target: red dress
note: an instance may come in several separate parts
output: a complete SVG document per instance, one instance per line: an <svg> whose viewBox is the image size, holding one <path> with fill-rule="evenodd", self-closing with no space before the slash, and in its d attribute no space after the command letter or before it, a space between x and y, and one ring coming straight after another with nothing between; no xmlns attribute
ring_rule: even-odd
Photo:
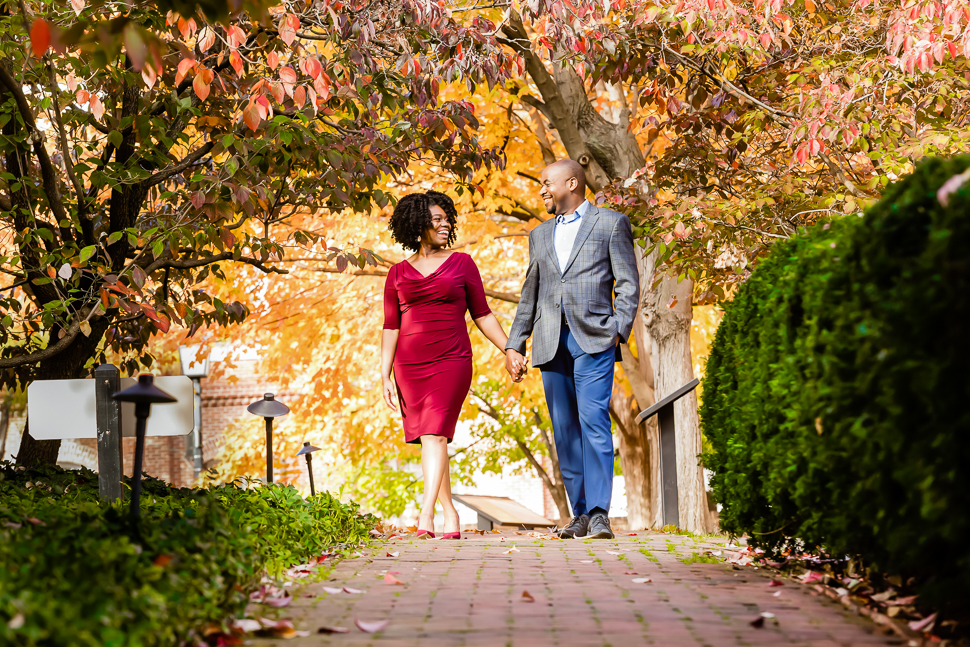
<svg viewBox="0 0 970 647"><path fill-rule="evenodd" d="M391 267L386 280L384 299L384 329L400 329L393 366L407 443L420 443L420 436L430 434L444 436L451 442L462 405L469 391L472 375L472 354L465 316L466 308L474 320L490 314L478 268L470 255L454 251L433 273L425 277L406 260Z"/></svg>

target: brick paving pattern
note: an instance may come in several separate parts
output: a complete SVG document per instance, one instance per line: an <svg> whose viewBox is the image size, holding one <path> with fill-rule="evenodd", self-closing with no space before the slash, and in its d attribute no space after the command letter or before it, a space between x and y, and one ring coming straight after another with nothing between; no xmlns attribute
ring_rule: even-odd
<svg viewBox="0 0 970 647"><path fill-rule="evenodd" d="M310 636L290 640L250 639L246 644L317 645L400 647L524 647L551 645L622 647L630 645L809 645L817 647L843 645L899 645L905 643L797 583L786 581L784 586L771 588L769 574L746 566L740 571L728 564L696 562L708 550L723 550L723 542L640 531L636 537L621 537L616 540L541 540L507 531L500 535L477 536L459 541L402 539L366 551L363 558L343 560L323 581L294 589L294 603L277 611L257 605L250 612L266 617L291 618L297 629L312 631ZM368 634L355 627L355 618L365 622L390 621L383 631ZM347 634L317 634L318 627L338 625L351 629ZM359 594L327 593L323 589L347 586L364 591ZM758 629L749 624L764 612L776 615ZM384 577L391 571L404 585L387 584ZM633 578L651 578L651 583L633 583ZM521 597L526 590L535 600L531 603ZM386 551L399 552L398 557L386 557ZM519 552L505 553L513 544Z"/></svg>

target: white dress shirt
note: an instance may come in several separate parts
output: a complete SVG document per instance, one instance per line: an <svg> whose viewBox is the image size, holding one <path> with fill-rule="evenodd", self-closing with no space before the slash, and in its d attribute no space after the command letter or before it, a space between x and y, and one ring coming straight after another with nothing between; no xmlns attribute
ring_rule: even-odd
<svg viewBox="0 0 970 647"><path fill-rule="evenodd" d="M554 243L559 263L560 271L564 272L570 256L574 242L582 221L583 217L591 205L588 200L584 200L574 213L570 213L557 216L554 234Z"/></svg>

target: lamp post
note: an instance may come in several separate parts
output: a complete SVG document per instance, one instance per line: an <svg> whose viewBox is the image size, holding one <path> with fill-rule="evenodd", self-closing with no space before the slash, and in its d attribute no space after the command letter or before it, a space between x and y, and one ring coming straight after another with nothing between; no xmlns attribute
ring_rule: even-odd
<svg viewBox="0 0 970 647"><path fill-rule="evenodd" d="M273 393L265 393L263 399L255 402L251 404L247 407L247 411L253 414L264 418L265 422L266 438L266 455L267 459L266 482L269 484L273 483L273 457L272 436L273 418L285 415L290 411L288 407L280 402L276 401Z"/></svg>
<svg viewBox="0 0 970 647"><path fill-rule="evenodd" d="M174 397L154 385L154 375L144 374L138 377L138 382L133 386L112 396L115 400L121 402L131 402L135 404L136 426L136 446L135 450L132 495L129 510L129 515L132 528L137 534L140 515L140 500L145 434L146 434L147 420L150 415L151 405L155 403L170 403L178 401Z"/></svg>
<svg viewBox="0 0 970 647"><path fill-rule="evenodd" d="M312 467L312 452L319 451L319 448L311 445L308 441L304 441L303 446L296 456L305 455L308 470L311 493L311 497L315 496L315 491Z"/></svg>
<svg viewBox="0 0 970 647"><path fill-rule="evenodd" d="M194 474L197 479L203 470L202 403L202 394L201 379L207 377L209 370L209 358L198 359L198 356L202 346L197 344L192 346L179 346L179 352L182 374L190 378L193 384L194 402L193 406L194 420L194 432L187 438L186 456L194 462Z"/></svg>

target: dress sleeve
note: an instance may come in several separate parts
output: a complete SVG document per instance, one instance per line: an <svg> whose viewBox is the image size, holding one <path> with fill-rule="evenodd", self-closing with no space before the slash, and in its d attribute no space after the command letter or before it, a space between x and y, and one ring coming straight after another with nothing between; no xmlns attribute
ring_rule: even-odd
<svg viewBox="0 0 970 647"><path fill-rule="evenodd" d="M400 304L396 284L396 272L393 267L388 273L385 284L384 293L384 329L400 329L401 325L401 315Z"/></svg>
<svg viewBox="0 0 970 647"><path fill-rule="evenodd" d="M464 281L465 287L467 308L471 315L472 319L478 319L492 313L488 305L480 273L473 259L468 255L464 269Z"/></svg>

